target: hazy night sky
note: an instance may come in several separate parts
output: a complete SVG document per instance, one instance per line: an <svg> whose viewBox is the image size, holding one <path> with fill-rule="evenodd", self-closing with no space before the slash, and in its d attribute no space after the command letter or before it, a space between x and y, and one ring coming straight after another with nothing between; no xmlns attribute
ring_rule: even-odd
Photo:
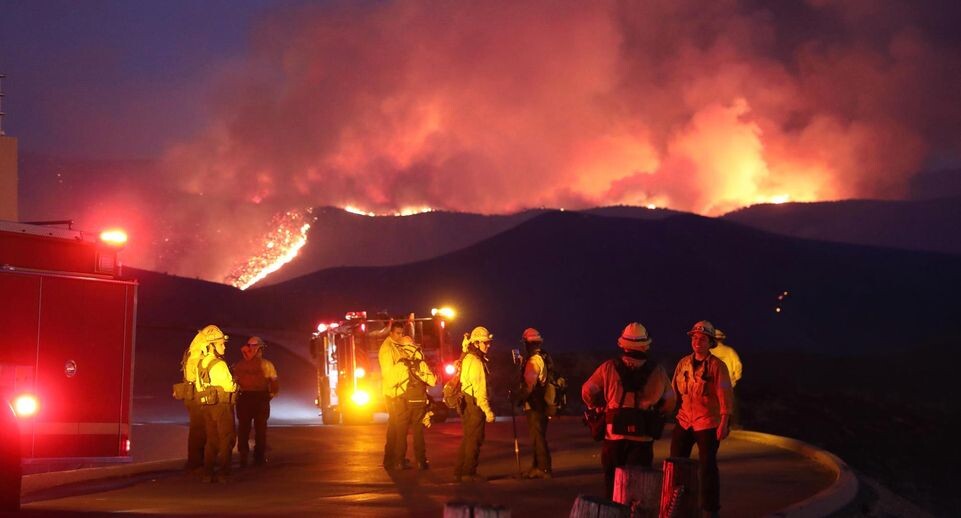
<svg viewBox="0 0 961 518"><path fill-rule="evenodd" d="M796 0L792 1L502 2L34 1L0 2L0 73L7 74L4 130L19 139L24 160L22 206L33 217L72 217L91 226L125 220L150 241L130 245L134 264L214 279L243 257L237 252L213 266L191 256L196 247L241 248L262 234L271 215L279 211L321 205L354 205L381 213L417 206L496 213L538 206L577 208L610 204L655 205L713 215L758 202L906 197L919 171L958 167L961 162L961 7L955 1ZM89 161L43 162L38 156Z"/></svg>

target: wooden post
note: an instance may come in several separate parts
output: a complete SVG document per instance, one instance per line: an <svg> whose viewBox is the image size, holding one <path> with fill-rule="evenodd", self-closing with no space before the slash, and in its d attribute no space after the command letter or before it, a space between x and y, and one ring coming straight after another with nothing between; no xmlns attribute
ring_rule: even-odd
<svg viewBox="0 0 961 518"><path fill-rule="evenodd" d="M698 462L687 458L670 457L664 460L663 467L663 482L660 498L660 518L679 518L696 517L700 515L699 496Z"/></svg>
<svg viewBox="0 0 961 518"><path fill-rule="evenodd" d="M453 501L445 504L443 518L510 518L511 514L510 509L502 506L491 506L479 504Z"/></svg>
<svg viewBox="0 0 961 518"><path fill-rule="evenodd" d="M657 518L659 514L660 494L662 487L662 471L640 466L625 466L616 468L614 483L614 501L628 506L631 510L631 518Z"/></svg>
<svg viewBox="0 0 961 518"><path fill-rule="evenodd" d="M604 498L585 495L579 495L575 501L570 514L570 518L630 518L630 508L626 506Z"/></svg>

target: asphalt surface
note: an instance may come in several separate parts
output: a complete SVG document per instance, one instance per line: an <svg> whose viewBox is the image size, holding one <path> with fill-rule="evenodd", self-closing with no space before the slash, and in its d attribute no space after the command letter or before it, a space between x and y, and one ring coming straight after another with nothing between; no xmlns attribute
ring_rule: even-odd
<svg viewBox="0 0 961 518"><path fill-rule="evenodd" d="M568 515L577 494L603 494L598 445L591 440L577 418L565 418L550 424L549 439L553 452L555 479L530 481L517 479L511 422L508 418L488 426L487 440L481 450L480 472L490 478L487 482L454 484L451 472L460 437L460 425L456 421L433 426L427 433L427 446L432 468L426 471L412 470L387 473L381 466L385 424L350 426L285 426L270 428L271 449L267 466L237 470L228 484L202 484L197 478L175 469L128 475L111 479L70 484L36 491L25 496L24 515L33 516L119 512L151 515L238 514L353 516L441 516L445 502L456 500L507 506L515 517L533 514L543 517ZM831 485L835 475L816 462L788 450L744 440L728 439L722 443L719 454L723 515L745 517L767 515L802 500ZM180 424L139 427L141 449L133 449L137 463L181 456L176 443L183 445L186 428ZM522 466L529 465L525 421L519 417L517 425L521 436ZM655 464L667 455L669 440L660 440L655 447Z"/></svg>

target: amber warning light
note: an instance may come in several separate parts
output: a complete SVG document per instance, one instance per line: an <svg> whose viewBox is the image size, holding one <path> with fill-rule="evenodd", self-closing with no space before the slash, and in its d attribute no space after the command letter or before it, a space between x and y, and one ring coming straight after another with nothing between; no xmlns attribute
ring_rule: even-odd
<svg viewBox="0 0 961 518"><path fill-rule="evenodd" d="M100 235L101 241L110 246L117 247L121 247L126 244L128 237L125 231L118 229L111 229L109 230L104 230Z"/></svg>

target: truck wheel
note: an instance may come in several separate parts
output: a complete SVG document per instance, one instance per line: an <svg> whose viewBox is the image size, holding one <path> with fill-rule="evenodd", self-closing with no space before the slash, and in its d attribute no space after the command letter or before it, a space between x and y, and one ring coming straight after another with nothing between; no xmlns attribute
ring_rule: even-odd
<svg viewBox="0 0 961 518"><path fill-rule="evenodd" d="M5 403L0 403L0 424L2 428L0 432L0 512L15 512L20 510L21 478L21 458L19 425L11 407Z"/></svg>
<svg viewBox="0 0 961 518"><path fill-rule="evenodd" d="M340 412L329 407L322 411L322 420L323 424L328 425L332 425L340 423Z"/></svg>

